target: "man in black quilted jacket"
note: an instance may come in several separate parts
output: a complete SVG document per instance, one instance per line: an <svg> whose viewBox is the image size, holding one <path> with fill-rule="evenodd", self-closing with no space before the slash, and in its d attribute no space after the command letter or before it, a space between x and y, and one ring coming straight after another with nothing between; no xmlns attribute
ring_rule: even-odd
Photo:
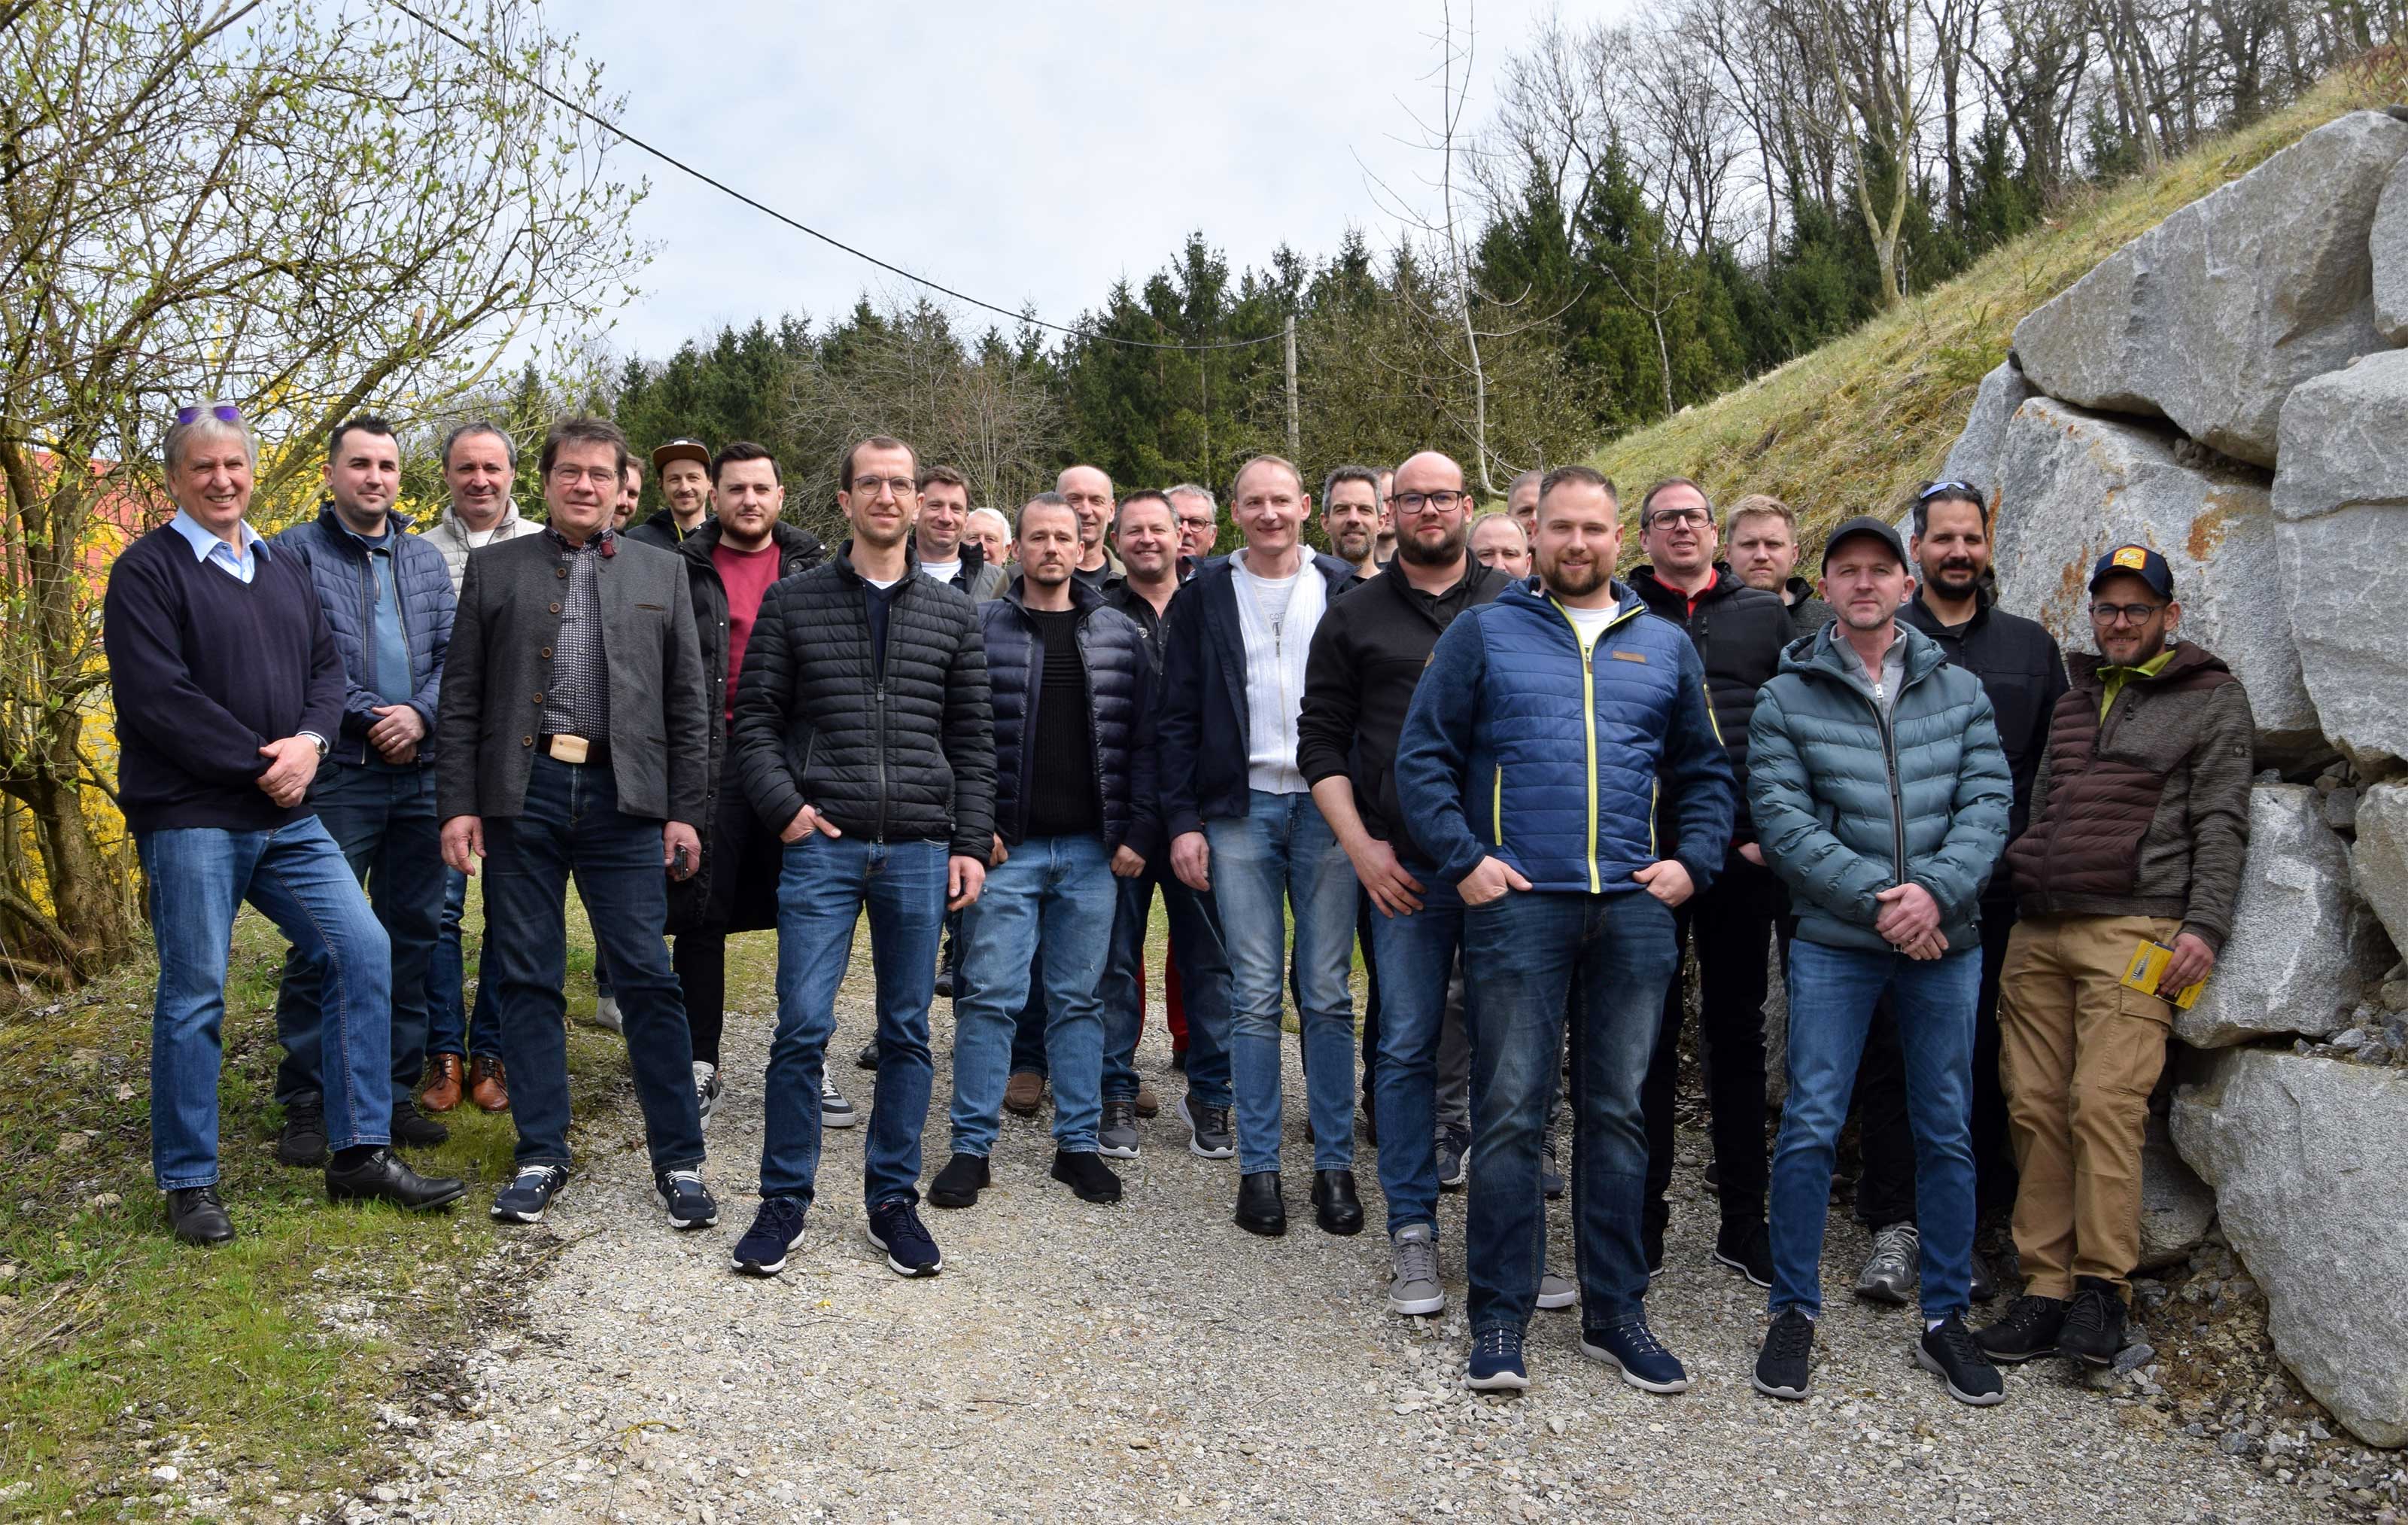
<svg viewBox="0 0 2408 1525"><path fill-rule="evenodd" d="M942 915L978 899L995 833L995 753L984 649L976 606L965 593L920 574L909 540L917 498L917 458L902 440L871 436L846 452L838 501L853 534L831 561L771 586L747 645L733 724L733 756L751 807L784 844L779 892L779 1017L767 1072L760 1212L731 1257L738 1272L772 1276L800 1239L814 1187L822 1137L821 1085L836 1000L859 916L867 909L876 971L879 1066L865 1153L866 1233L901 1276L935 1275L943 1261L917 1214L922 1128L930 1097L929 1013Z"/></svg>

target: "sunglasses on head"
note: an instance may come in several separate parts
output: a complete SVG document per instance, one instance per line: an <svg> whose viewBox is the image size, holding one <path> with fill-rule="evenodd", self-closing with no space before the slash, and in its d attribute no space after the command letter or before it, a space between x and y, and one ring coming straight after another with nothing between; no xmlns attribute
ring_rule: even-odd
<svg viewBox="0 0 2408 1525"><path fill-rule="evenodd" d="M1919 489L1916 495L1918 501L1927 501L1937 496L1947 494L1966 495L1978 499L1983 496L1978 488L1967 482L1951 480L1928 482Z"/></svg>
<svg viewBox="0 0 2408 1525"><path fill-rule="evenodd" d="M175 423L180 426L188 426L196 423L205 415L225 424L239 424L242 420L240 410L236 405L226 402L213 402L205 404L188 405L176 410Z"/></svg>

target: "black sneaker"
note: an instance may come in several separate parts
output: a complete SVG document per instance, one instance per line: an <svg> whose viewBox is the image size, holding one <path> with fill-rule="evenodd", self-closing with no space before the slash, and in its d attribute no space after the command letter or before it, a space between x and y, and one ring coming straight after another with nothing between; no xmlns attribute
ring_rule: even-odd
<svg viewBox="0 0 2408 1525"><path fill-rule="evenodd" d="M670 1227L681 1230L690 1230L715 1225L718 1219L718 1206L697 1170L684 1169L664 1173L655 1176L656 1198L666 1210Z"/></svg>
<svg viewBox="0 0 2408 1525"><path fill-rule="evenodd" d="M1549 1200L1561 1199L1566 1193L1567 1182L1558 1160L1555 1125L1549 1123L1542 1133L1541 1186L1544 1197ZM1651 1262L1651 1266L1660 1269L1660 1251Z"/></svg>
<svg viewBox="0 0 2408 1525"><path fill-rule="evenodd" d="M1650 1214L1641 1224L1642 1253L1648 1276L1651 1281L1662 1273L1665 1264L1665 1236L1668 1226Z"/></svg>
<svg viewBox="0 0 2408 1525"><path fill-rule="evenodd" d="M1122 1199L1122 1182L1096 1152L1056 1150L1050 1173L1052 1178L1071 1187L1076 1195L1083 1201L1097 1203L1115 1203Z"/></svg>
<svg viewBox="0 0 2408 1525"><path fill-rule="evenodd" d="M857 1055L855 1061L856 1067L863 1070L875 1072L879 1067L880 1057L880 1050L878 1041L874 1039L864 1045Z"/></svg>
<svg viewBox="0 0 2408 1525"><path fill-rule="evenodd" d="M294 1168L322 1168L328 1159L328 1144L322 1100L315 1093L289 1103L274 1155L280 1163Z"/></svg>
<svg viewBox="0 0 2408 1525"><path fill-rule="evenodd" d="M942 1259L937 1245L920 1219L913 1203L898 1197L881 1203L872 1209L865 1231L869 1242L886 1254L888 1266L896 1274L907 1277L936 1276L942 1270Z"/></svg>
<svg viewBox="0 0 2408 1525"><path fill-rule="evenodd" d="M2065 1300L2038 1295L2025 1295L2014 1300L2002 1316L1975 1334L1976 1343L1992 1361L2014 1363L2058 1353L2059 1334L2067 1320L2069 1304Z"/></svg>
<svg viewBox="0 0 2408 1525"><path fill-rule="evenodd" d="M926 1198L932 1206L942 1209L963 1209L976 1205L980 1191L991 1184L990 1163L987 1157L956 1152L931 1182Z"/></svg>
<svg viewBox="0 0 2408 1525"><path fill-rule="evenodd" d="M955 996L956 979L954 971L949 968L939 970L934 979L933 995L939 998L952 999Z"/></svg>
<svg viewBox="0 0 2408 1525"><path fill-rule="evenodd" d="M1100 1122L1097 1132L1097 1154L1118 1159L1134 1159L1140 1157L1140 1141L1137 1126L1137 1107L1134 1100L1108 1100L1102 1102Z"/></svg>
<svg viewBox="0 0 2408 1525"><path fill-rule="evenodd" d="M761 1277L774 1276L784 1269L789 1253L800 1244L805 1233L805 1205L795 1199L780 1196L765 1198L753 1223L731 1251L731 1266L737 1273Z"/></svg>
<svg viewBox="0 0 2408 1525"><path fill-rule="evenodd" d="M2126 1315L2123 1300L2112 1284L2098 1277L2077 1277L2075 1295L2067 1310L2057 1342L2057 1352L2091 1366L2110 1366L2124 1345Z"/></svg>
<svg viewBox="0 0 2408 1525"><path fill-rule="evenodd" d="M1742 1273L1748 1282L1759 1288L1770 1288L1773 1267L1767 1225L1759 1219L1726 1219L1719 1230L1713 1259Z"/></svg>
<svg viewBox="0 0 2408 1525"><path fill-rule="evenodd" d="M1942 1377L1951 1397L1972 1406L1990 1406L2002 1403L2005 1395L2001 1378L1959 1316L1952 1314L1934 1329L1928 1330L1917 1345L1916 1364Z"/></svg>
<svg viewBox="0 0 2408 1525"><path fill-rule="evenodd" d="M1187 1124L1191 1132L1190 1152L1200 1158L1226 1159L1234 1157L1234 1137L1230 1108L1226 1106L1210 1106L1196 1102L1192 1091L1182 1098L1178 1109L1179 1117Z"/></svg>
<svg viewBox="0 0 2408 1525"><path fill-rule="evenodd" d="M497 1193L490 1212L495 1222L540 1223L550 1203L568 1179L566 1166L552 1164L520 1166L510 1183Z"/></svg>
<svg viewBox="0 0 2408 1525"><path fill-rule="evenodd" d="M405 1100L395 1103L392 1110L391 1129L393 1144L413 1147L434 1147L448 1142L451 1133L445 1125L424 1115L412 1101Z"/></svg>
<svg viewBox="0 0 2408 1525"><path fill-rule="evenodd" d="M1754 1369L1751 1385L1760 1393L1788 1401L1802 1401L1811 1393L1811 1355L1814 1335L1814 1321L1800 1310L1792 1306L1772 1318Z"/></svg>

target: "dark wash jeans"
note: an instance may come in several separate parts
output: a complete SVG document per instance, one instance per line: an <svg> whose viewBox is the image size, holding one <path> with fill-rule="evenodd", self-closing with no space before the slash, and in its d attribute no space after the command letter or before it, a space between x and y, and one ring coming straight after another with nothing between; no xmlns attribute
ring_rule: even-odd
<svg viewBox="0 0 2408 1525"><path fill-rule="evenodd" d="M1967 1310L1974 1222L1974 1179L1970 1120L1973 1015L1981 976L1981 952L1967 948L1933 960L1916 960L1893 952L1835 947L1799 938L1791 943L1789 971L1788 1091L1770 1176L1770 1234L1775 1273L1768 1306L1774 1315L1795 1306L1812 1315L1820 1312L1819 1272L1835 1152L1875 1003L1886 994L1897 1014L1906 1069L1906 1096L1915 1145L1922 1308L1927 1318L1942 1318Z"/></svg>
<svg viewBox="0 0 2408 1525"><path fill-rule="evenodd" d="M1713 1156L1718 1167L1721 1216L1758 1223L1764 1216L1768 1177L1765 1017L1771 931L1780 901L1771 871L1733 855L1709 888L1676 909L1676 943L1694 946L1701 994L1699 1024ZM1675 1094L1681 1031L1685 1014L1678 968L1664 996L1661 1022L1642 1096L1650 1139L1646 1210L1659 1230L1670 1217L1666 1196L1673 1173Z"/></svg>
<svg viewBox="0 0 2408 1525"><path fill-rule="evenodd" d="M322 824L365 889L390 942L392 1093L394 1103L408 1101L423 1071L428 1043L430 961L438 937L446 869L441 862L434 768L390 769L331 765L321 769L308 796ZM274 1098L281 1105L322 1094L322 964L295 943L287 951L276 1009L279 1036L286 1052L279 1066Z"/></svg>
<svg viewBox="0 0 2408 1525"><path fill-rule="evenodd" d="M1230 971L1213 898L1192 891L1168 870L1167 850L1136 877L1116 880L1119 893L1111 952L1102 987L1106 1028L1102 1095L1105 1101L1135 1101L1140 1082L1133 1059L1142 1027L1140 965L1154 893L1159 886L1168 918L1169 961L1179 970L1188 1026L1187 1087L1197 1105L1230 1106Z"/></svg>
<svg viewBox="0 0 2408 1525"><path fill-rule="evenodd" d="M323 1094L327 1139L333 1149L390 1143L390 963L387 939L335 842L314 815L271 830L246 833L201 827L136 833L136 847L146 876L159 971L154 1000L150 1102L154 1177L163 1191L197 1187L218 1181L219 1090L229 945L236 914L246 899L324 967L321 1058L332 1066Z"/></svg>
<svg viewBox="0 0 2408 1525"><path fill-rule="evenodd" d="M700 1166L706 1152L692 1084L690 1036L664 938L667 880L661 862L663 823L621 813L609 763L571 765L539 755L534 760L520 816L486 819L484 984L496 1000L501 1054L509 1074L519 1164L569 1164L570 1109L565 1032L565 899L573 873L597 945L611 948L630 1064L654 1173Z"/></svg>
<svg viewBox="0 0 2408 1525"><path fill-rule="evenodd" d="M1663 988L1677 960L1673 912L1641 889L1605 895L1518 891L1463 913L1464 963L1472 1059L1472 1139L1466 1242L1470 1331L1526 1325L1544 1263L1545 1216L1541 1184L1541 1142L1566 1039L1568 1009L1577 976L1578 1006L1570 1013L1573 1138L1570 1184L1584 1328L1612 1327L1640 1317L1648 1278L1639 1229L1648 1151L1640 1093L1655 1044Z"/></svg>
<svg viewBox="0 0 2408 1525"><path fill-rule="evenodd" d="M1377 1162L1390 1234L1413 1222L1435 1226L1438 1185L1435 1147L1439 1108L1438 1070L1450 986L1461 947L1465 912L1455 888L1425 870L1416 875L1424 884L1421 911L1393 917L1372 909L1368 938L1383 975L1383 1005L1371 1075L1379 1141Z"/></svg>
<svg viewBox="0 0 2408 1525"><path fill-rule="evenodd" d="M437 941L429 965L427 993L429 1006L428 1056L499 1057L494 1004L489 997L490 985L481 979L472 1011L465 999L466 972L462 933L468 881L466 875L446 867L444 896Z"/></svg>
<svg viewBox="0 0 2408 1525"><path fill-rule="evenodd" d="M778 1016L765 1078L765 1129L760 1195L787 1197L807 1206L813 1200L822 1143L820 1101L827 1043L835 1030L835 1000L849 965L855 929L867 908L875 977L879 1062L865 1144L865 1203L872 1208L893 1199L917 1203L923 1132L930 1100L933 1066L929 1046L929 1011L946 899L947 844L931 841L882 843L815 834L785 846L779 895Z"/></svg>

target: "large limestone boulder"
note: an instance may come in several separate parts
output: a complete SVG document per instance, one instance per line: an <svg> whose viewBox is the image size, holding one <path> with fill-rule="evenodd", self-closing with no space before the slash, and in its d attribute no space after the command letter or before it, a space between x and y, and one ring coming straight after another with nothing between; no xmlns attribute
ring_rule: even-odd
<svg viewBox="0 0 2408 1525"><path fill-rule="evenodd" d="M2175 1014L2175 1036L2199 1048L2220 1047L2267 1036L2327 1037L2347 1026L2348 1014L2378 985L2393 957L2388 939L2352 890L2349 851L2324 820L2323 803L2313 787L2266 784L2251 789L2249 847L2231 931L2196 1007Z"/></svg>
<svg viewBox="0 0 2408 1525"><path fill-rule="evenodd" d="M2399 618L2397 600L2402 538L2408 535L2408 352L2389 351L2364 356L2349 367L2314 379L2295 389L2282 415L2283 465L2273 484L2278 572L2306 688L2326 734L2362 762L2408 756L2408 625ZM2408 241L2408 219L2400 233Z"/></svg>
<svg viewBox="0 0 2408 1525"><path fill-rule="evenodd" d="M2195 468L2176 460L2174 434L2164 426L2096 413L2038 396L2024 403L2009 422L2001 441L1995 562L2000 606L2041 620L2069 651L2092 651L2086 579L2097 558L2121 543L2147 544L2167 557L2184 610L2180 631L2223 658L2247 687L2264 763L2287 763L2323 745L2316 716L2301 680L2288 613L2279 595L2267 481L2251 468Z"/></svg>
<svg viewBox="0 0 2408 1525"><path fill-rule="evenodd" d="M2148 1120L2142 1158L2141 1253L2139 1270L2158 1270L2183 1263L2204 1240L2215 1214L2214 1192L2179 1156L2165 1122L2153 1115Z"/></svg>
<svg viewBox="0 0 2408 1525"><path fill-rule="evenodd" d="M2293 386L2388 343L2377 325L2371 233L2386 179L2408 150L2408 124L2374 111L2358 111L2320 127L2242 178L2178 211L2100 263L2076 284L2018 324L2013 341L2030 381L2041 393L2086 407L2165 418L2216 451L2269 468L2276 463L2279 410Z"/></svg>
<svg viewBox="0 0 2408 1525"><path fill-rule="evenodd" d="M2172 1134L2183 1156L2214 1188L2223 1231L2269 1298L2271 1334L2277 1353L2306 1388L2363 1442L2386 1447L2408 1444L2408 1072L2258 1049L2234 1049L2208 1057L2174 1096Z"/></svg>
<svg viewBox="0 0 2408 1525"><path fill-rule="evenodd" d="M2408 345L2408 155L2394 165L2381 194L2370 241L2373 266L2374 317L2378 331L2394 345Z"/></svg>
<svg viewBox="0 0 2408 1525"><path fill-rule="evenodd" d="M2012 357L1989 372L1981 381L1965 426L1947 457L1941 477L1974 484L1989 495L1993 511L2000 504L1998 467L2005 431L2011 418L2023 402L2037 395Z"/></svg>
<svg viewBox="0 0 2408 1525"><path fill-rule="evenodd" d="M2378 784L2362 792L2356 813L2356 842L2351 854L2354 885L2382 922L2396 945L2408 947L2408 784Z"/></svg>

